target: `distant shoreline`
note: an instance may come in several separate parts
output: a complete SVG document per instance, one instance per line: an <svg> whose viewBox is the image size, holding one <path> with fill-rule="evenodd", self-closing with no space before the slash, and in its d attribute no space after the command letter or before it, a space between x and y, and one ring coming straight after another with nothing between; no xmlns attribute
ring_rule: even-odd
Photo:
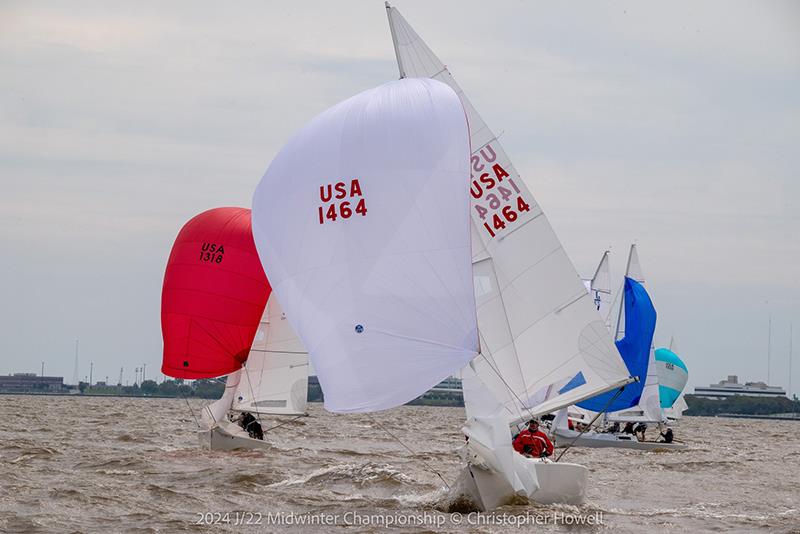
<svg viewBox="0 0 800 534"><path fill-rule="evenodd" d="M15 395L30 396L61 397L95 397L118 398L165 399L186 399L215 400L219 397L167 395L160 395L156 394L150 395L115 393L111 394L95 393L43 392L18 392L0 391L0 395L9 396ZM697 417L701 416L722 418L767 420L778 421L800 421L800 413L784 413L766 414L722 413L701 413L693 414L685 413L683 417ZM410 406L451 407L463 407L463 404L448 403L439 399L430 399L418 398L405 405ZM321 403L322 399L309 397L308 402Z"/></svg>
<svg viewBox="0 0 800 534"><path fill-rule="evenodd" d="M42 392L10 392L0 391L0 395L14 395L37 396L70 397L93 397L126 398L139 398L180 399L184 398L191 399L213 400L216 398L210 397L189 397L158 395L141 395L123 394L79 393L57 392L52 393Z"/></svg>
<svg viewBox="0 0 800 534"><path fill-rule="evenodd" d="M800 421L800 413L792 414L765 414L761 415L747 414L742 414L724 413L714 416L722 418L747 419L771 420L792 421Z"/></svg>

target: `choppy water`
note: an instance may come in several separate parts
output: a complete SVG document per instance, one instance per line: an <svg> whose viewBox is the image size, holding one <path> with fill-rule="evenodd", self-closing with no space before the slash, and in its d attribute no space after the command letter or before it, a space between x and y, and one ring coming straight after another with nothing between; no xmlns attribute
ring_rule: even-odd
<svg viewBox="0 0 800 534"><path fill-rule="evenodd" d="M443 483L422 464L434 466L451 482L462 465L454 450L464 442L458 428L464 419L462 408L403 407L377 415L332 415L313 403L308 416L267 433L273 448L265 451L222 452L201 450L197 443L194 420L184 400L81 397L0 396L0 530L11 532L60 532L287 531L286 526L268 524L268 514L283 513L284 523L305 514L340 515L340 522L362 522L353 526L290 526L289 531L381 532L373 517L391 513L394 517L417 515L423 526L404 527L396 531L507 532L517 528L495 524L470 525L469 516L461 516L461 525L453 524L445 506ZM692 443L692 450L681 452L645 452L608 449L571 449L564 458L591 467L588 503L580 508L519 503L504 507L482 521L518 521L524 514L549 523L545 526L529 524L518 530L640 532L647 530L800 532L800 422L686 418L676 426L676 436ZM601 518L602 525L578 527L563 524L564 516ZM197 525L202 513L229 513L226 524ZM377 417L416 452L412 455L381 429L371 417ZM192 401L193 408L200 409L201 401ZM204 516L213 521L226 516Z"/></svg>

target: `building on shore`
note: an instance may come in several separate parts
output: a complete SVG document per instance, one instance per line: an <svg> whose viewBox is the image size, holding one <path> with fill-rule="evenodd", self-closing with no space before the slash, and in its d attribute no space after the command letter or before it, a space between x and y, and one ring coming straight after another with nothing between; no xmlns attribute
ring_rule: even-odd
<svg viewBox="0 0 800 534"><path fill-rule="evenodd" d="M736 395L740 395L758 397L786 397L786 392L783 388L776 386L770 386L763 382L747 382L743 384L738 382L738 376L734 375L729 375L727 379L723 380L716 384L712 384L707 387L695 387L694 396L712 399L722 399Z"/></svg>
<svg viewBox="0 0 800 534"><path fill-rule="evenodd" d="M0 392L8 393L19 392L29 392L52 393L64 391L63 377L45 376L40 376L33 373L15 373L10 375L0 376Z"/></svg>

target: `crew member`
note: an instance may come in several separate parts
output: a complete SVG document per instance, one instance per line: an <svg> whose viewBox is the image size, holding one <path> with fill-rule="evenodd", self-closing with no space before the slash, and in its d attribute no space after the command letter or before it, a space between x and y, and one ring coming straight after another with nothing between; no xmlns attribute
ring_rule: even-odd
<svg viewBox="0 0 800 534"><path fill-rule="evenodd" d="M247 412L243 412L240 424L243 429L247 431L249 436L254 439L264 440L263 430L261 425L251 413Z"/></svg>
<svg viewBox="0 0 800 534"><path fill-rule="evenodd" d="M634 426L633 422L627 422L623 430L624 435L625 434L634 434Z"/></svg>
<svg viewBox="0 0 800 534"><path fill-rule="evenodd" d="M524 430L514 439L513 444L514 449L521 454L536 457L547 457L553 454L553 445L545 433L539 430L539 422L535 419L531 419L528 424L528 429Z"/></svg>
<svg viewBox="0 0 800 534"><path fill-rule="evenodd" d="M620 431L620 426L619 422L615 422L605 430L608 433L619 433Z"/></svg>
<svg viewBox="0 0 800 534"><path fill-rule="evenodd" d="M660 434L663 439L663 443L672 443L674 438L673 437L673 432L671 428L667 428L666 431L660 433Z"/></svg>

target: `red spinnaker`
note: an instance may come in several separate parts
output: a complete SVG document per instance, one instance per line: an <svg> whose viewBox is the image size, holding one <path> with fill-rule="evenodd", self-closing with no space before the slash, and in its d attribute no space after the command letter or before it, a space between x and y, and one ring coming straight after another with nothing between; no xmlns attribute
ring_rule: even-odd
<svg viewBox="0 0 800 534"><path fill-rule="evenodd" d="M196 216L186 223L176 238L167 264L162 292L161 322L164 345L162 372L171 377L192 379L216 377L228 374L240 368L248 355L271 290L255 247L251 227L251 210L244 208L225 207L208 210Z"/></svg>

